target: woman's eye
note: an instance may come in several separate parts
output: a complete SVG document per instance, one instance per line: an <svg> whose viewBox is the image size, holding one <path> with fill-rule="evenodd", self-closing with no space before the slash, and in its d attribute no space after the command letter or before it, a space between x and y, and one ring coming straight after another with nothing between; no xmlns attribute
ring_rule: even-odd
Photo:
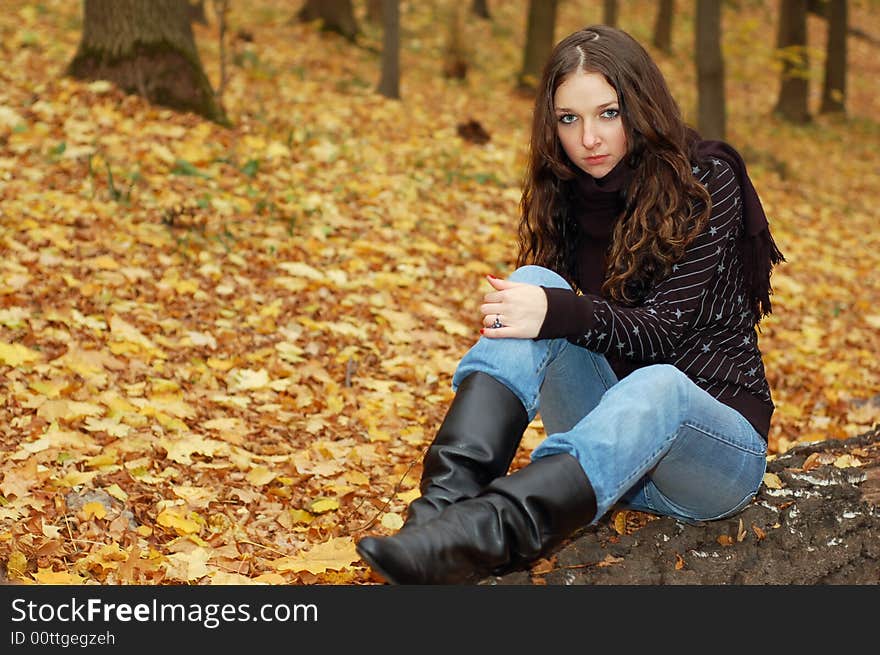
<svg viewBox="0 0 880 655"><path fill-rule="evenodd" d="M601 117L608 119L613 119L619 116L619 109L607 109L601 113Z"/></svg>
<svg viewBox="0 0 880 655"><path fill-rule="evenodd" d="M564 124L570 124L575 121L577 117L572 114L564 114L559 117L559 121Z"/></svg>

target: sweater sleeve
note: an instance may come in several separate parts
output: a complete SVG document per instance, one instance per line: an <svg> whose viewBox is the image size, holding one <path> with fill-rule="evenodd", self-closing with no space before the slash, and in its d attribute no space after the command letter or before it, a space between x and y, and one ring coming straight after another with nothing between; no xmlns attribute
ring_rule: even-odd
<svg viewBox="0 0 880 655"><path fill-rule="evenodd" d="M687 248L682 259L673 266L669 275L655 284L643 301L637 306L624 306L592 294L577 295L569 289L545 288L549 307L537 339L564 337L593 351L645 361L661 361L676 356L676 349L686 334L697 326L708 325L716 313L721 314L719 303L732 303L733 299L717 298L715 292L720 288L727 288L730 276L741 272L736 245L743 228L740 189L732 170L725 162L713 159L705 170L695 169L702 183L707 184L712 201L712 210L705 229Z"/></svg>

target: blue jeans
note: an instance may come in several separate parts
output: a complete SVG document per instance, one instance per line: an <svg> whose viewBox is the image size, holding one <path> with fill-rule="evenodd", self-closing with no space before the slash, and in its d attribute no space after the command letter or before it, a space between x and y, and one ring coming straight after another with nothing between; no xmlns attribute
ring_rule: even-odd
<svg viewBox="0 0 880 655"><path fill-rule="evenodd" d="M742 414L705 392L674 366L663 364L644 366L619 381L604 356L561 339L490 339L482 337L463 357L453 377L453 389L472 372L483 371L507 385L523 403L531 420L540 412L547 436L531 454L532 460L558 453L569 453L579 461L592 485L597 499L596 522L614 505L677 518L687 523L725 518L742 510L758 491L766 468L766 442ZM535 265L518 268L508 279L549 287L570 288L563 278L549 270Z"/></svg>

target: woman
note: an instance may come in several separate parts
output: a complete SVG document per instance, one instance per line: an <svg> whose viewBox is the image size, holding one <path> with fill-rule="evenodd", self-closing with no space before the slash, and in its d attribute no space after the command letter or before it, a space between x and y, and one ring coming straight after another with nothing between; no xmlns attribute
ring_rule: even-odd
<svg viewBox="0 0 880 655"><path fill-rule="evenodd" d="M625 32L602 25L577 31L557 44L545 68L534 111L529 164L522 198L517 269L508 279L487 277L494 290L484 296L482 336L461 361L452 380L456 395L425 458L420 497L409 506L406 524L396 536L361 538L357 547L361 557L390 583L465 583L524 564L547 552L578 528L595 523L615 504L691 522L714 520L737 514L755 496L765 472L767 436L773 405L757 341L756 325L769 310L771 268L784 259L772 241L761 205L738 153L724 143L703 141L685 125L660 71L645 50ZM548 435L521 470L506 475L524 430L539 410Z"/></svg>

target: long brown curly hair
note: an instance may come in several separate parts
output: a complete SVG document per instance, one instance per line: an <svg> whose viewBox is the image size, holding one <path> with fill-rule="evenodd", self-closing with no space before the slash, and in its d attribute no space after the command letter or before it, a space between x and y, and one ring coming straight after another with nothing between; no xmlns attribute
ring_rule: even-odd
<svg viewBox="0 0 880 655"><path fill-rule="evenodd" d="M653 282L668 274L673 264L683 256L686 246L705 228L711 208L709 194L693 175L691 159L696 142L694 132L688 129L660 71L645 49L625 31L597 24L571 34L556 45L544 68L534 108L529 153L520 206L518 266L534 263L554 270L577 287L575 255L579 227L573 214L574 178L579 172L562 147L558 137L554 101L556 89L571 75L578 72L600 73L616 91L628 147L627 164L635 171L626 191L623 214L614 226L602 294L620 303L633 304L643 297Z"/></svg>

